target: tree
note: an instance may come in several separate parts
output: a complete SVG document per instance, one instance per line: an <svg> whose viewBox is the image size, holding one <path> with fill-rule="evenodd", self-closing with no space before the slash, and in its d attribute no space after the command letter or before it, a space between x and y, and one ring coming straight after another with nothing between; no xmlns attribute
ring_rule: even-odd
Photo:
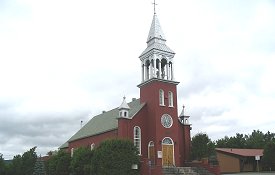
<svg viewBox="0 0 275 175"><path fill-rule="evenodd" d="M265 134L262 132L258 130L254 130L250 135L245 135L237 133L236 136L230 137L226 136L223 138L216 141L216 147L221 148L241 148L252 149L250 148L259 149L263 149L266 144L272 141L274 141L275 143L275 133L270 133L269 131Z"/></svg>
<svg viewBox="0 0 275 175"><path fill-rule="evenodd" d="M72 173L76 175L89 175L90 173L91 158L92 158L93 151L91 151L91 149L85 147L81 147L75 150L74 155L71 160L70 168Z"/></svg>
<svg viewBox="0 0 275 175"><path fill-rule="evenodd" d="M197 133L192 139L192 149L191 154L193 159L201 160L202 158L207 157L214 153L214 148L215 148L214 144L209 138L207 134L201 133Z"/></svg>
<svg viewBox="0 0 275 175"><path fill-rule="evenodd" d="M228 144L229 138L228 136L223 137L225 138L219 139L216 141L216 147L219 148L228 148Z"/></svg>
<svg viewBox="0 0 275 175"><path fill-rule="evenodd" d="M275 142L269 142L265 147L264 149L263 158L262 157L263 164L266 170L275 170L275 155L274 157L275 153Z"/></svg>
<svg viewBox="0 0 275 175"><path fill-rule="evenodd" d="M49 175L69 175L70 171L69 172L70 161L70 157L69 153L66 152L62 150L59 150L57 154L52 156L48 161L46 167L47 167L47 171Z"/></svg>
<svg viewBox="0 0 275 175"><path fill-rule="evenodd" d="M247 141L247 148L262 149L263 149L266 143L265 142L264 134L260 131L258 130L254 130L251 135L247 138L246 143Z"/></svg>
<svg viewBox="0 0 275 175"><path fill-rule="evenodd" d="M243 136L245 135L237 133L236 136L230 137L226 136L223 138L216 141L216 146L219 148L246 148L246 143L247 145L246 141L247 135Z"/></svg>
<svg viewBox="0 0 275 175"><path fill-rule="evenodd" d="M18 155L14 156L14 157L11 163L10 168L11 171L10 174L15 175L23 175L21 174L22 172L22 167L23 169L22 163L22 159L21 155Z"/></svg>
<svg viewBox="0 0 275 175"><path fill-rule="evenodd" d="M22 158L22 174L25 175L29 175L33 174L35 165L37 159L37 155L35 151L36 149L36 147L31 148L28 152L23 153Z"/></svg>
<svg viewBox="0 0 275 175"><path fill-rule="evenodd" d="M228 143L230 148L245 148L246 146L246 141L245 137L247 137L242 134L237 133L235 137L232 137L230 138Z"/></svg>
<svg viewBox="0 0 275 175"><path fill-rule="evenodd" d="M275 142L275 133L270 133L269 131L265 134L264 135L264 142L267 143L271 142Z"/></svg>
<svg viewBox="0 0 275 175"><path fill-rule="evenodd" d="M9 168L10 170L10 174L17 175L28 175L33 174L34 170L35 163L37 159L37 156L35 151L36 149L36 147L34 147L27 151L21 156L22 155L18 155L14 156L14 157Z"/></svg>
<svg viewBox="0 0 275 175"><path fill-rule="evenodd" d="M101 143L97 149L96 147L94 154L92 158L92 174L109 175L111 171L112 173L110 174L115 175L119 175L123 174L132 175L138 174L138 170L136 171L131 168L133 164L139 164L139 159L138 152L136 148L130 140L110 139L112 140L107 140Z"/></svg>
<svg viewBox="0 0 275 175"><path fill-rule="evenodd" d="M0 153L0 175L2 175L6 174L6 168L5 163L3 158L3 154Z"/></svg>
<svg viewBox="0 0 275 175"><path fill-rule="evenodd" d="M35 163L33 175L46 175L45 166L44 161L40 160L42 159L37 159L36 163Z"/></svg>

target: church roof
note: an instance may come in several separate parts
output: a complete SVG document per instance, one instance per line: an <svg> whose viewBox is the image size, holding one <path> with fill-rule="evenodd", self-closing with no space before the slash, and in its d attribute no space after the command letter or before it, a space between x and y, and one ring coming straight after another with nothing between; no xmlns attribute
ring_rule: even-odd
<svg viewBox="0 0 275 175"><path fill-rule="evenodd" d="M120 105L118 109L120 110L121 109L130 109L130 108L126 101L126 97L123 97L123 101L121 105Z"/></svg>
<svg viewBox="0 0 275 175"><path fill-rule="evenodd" d="M111 110L95 116L85 125L67 141L70 142L80 139L88 137L106 132L114 130L118 128L118 123L117 119L119 118L119 112L118 108L116 108ZM129 103L128 104L130 108L129 113L129 117L130 119L134 117L137 112L139 112L145 104L140 104L140 99L136 99Z"/></svg>
<svg viewBox="0 0 275 175"><path fill-rule="evenodd" d="M147 40L148 43L151 39L156 38L158 38L164 40L166 40L164 34L162 30L158 19L156 14L154 14L150 29Z"/></svg>
<svg viewBox="0 0 275 175"><path fill-rule="evenodd" d="M62 149L70 147L69 146L68 142L66 142L60 146L59 149Z"/></svg>
<svg viewBox="0 0 275 175"><path fill-rule="evenodd" d="M141 53L140 57L150 51L154 49L160 51L168 52L174 54L176 53L166 45L164 44L158 43L154 43L150 45L142 52L142 55Z"/></svg>
<svg viewBox="0 0 275 175"><path fill-rule="evenodd" d="M183 117L188 118L191 116L185 116L184 112L185 114L185 107L184 105L181 113L179 116L179 117Z"/></svg>
<svg viewBox="0 0 275 175"><path fill-rule="evenodd" d="M166 40L166 39L162 30L158 19L156 14L154 14L152 22L148 36L147 41L147 47L142 53L140 56L141 57L145 54L151 51L152 50L154 50L162 52L166 52L171 54L175 54L176 53L172 50L165 44Z"/></svg>

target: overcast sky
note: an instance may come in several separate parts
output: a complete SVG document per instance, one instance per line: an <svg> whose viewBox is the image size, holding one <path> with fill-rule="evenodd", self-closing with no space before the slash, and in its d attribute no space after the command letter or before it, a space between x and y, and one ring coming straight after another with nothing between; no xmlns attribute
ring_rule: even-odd
<svg viewBox="0 0 275 175"><path fill-rule="evenodd" d="M136 86L141 82L140 61L138 57L146 47L146 41L153 15L152 0L106 0L102 1L88 0L73 1L69 0L0 0L0 152L8 159L38 145L37 153L43 155L51 150L55 150L75 133L79 129L81 119L85 124L92 116L119 106L125 94L128 102L133 98L139 98L139 90ZM205 132L214 140L226 136L231 136L238 132L248 134L254 129L275 132L275 26L275 1L260 0L199 0L157 0L157 14L169 47L176 52L174 59L176 80L180 82L178 86L178 105L180 113L183 103L186 107L186 115L190 115L193 129L192 135L201 132Z"/></svg>

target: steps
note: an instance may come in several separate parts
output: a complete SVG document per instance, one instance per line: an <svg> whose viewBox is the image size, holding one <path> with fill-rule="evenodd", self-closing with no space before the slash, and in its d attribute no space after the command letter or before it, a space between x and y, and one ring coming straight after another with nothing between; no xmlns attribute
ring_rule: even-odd
<svg viewBox="0 0 275 175"><path fill-rule="evenodd" d="M208 170L201 167L165 167L167 168L163 168L163 175L215 175L211 173Z"/></svg>
<svg viewBox="0 0 275 175"><path fill-rule="evenodd" d="M216 175L210 172L206 169L202 167L192 167L194 170L196 172L200 175Z"/></svg>
<svg viewBox="0 0 275 175"><path fill-rule="evenodd" d="M194 171L192 167L166 167L168 168L163 168L163 175L199 175L198 173Z"/></svg>

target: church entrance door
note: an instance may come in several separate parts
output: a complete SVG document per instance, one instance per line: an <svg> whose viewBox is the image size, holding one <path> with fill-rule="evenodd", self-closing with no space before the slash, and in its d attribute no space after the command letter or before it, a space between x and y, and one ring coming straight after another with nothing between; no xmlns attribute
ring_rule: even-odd
<svg viewBox="0 0 275 175"><path fill-rule="evenodd" d="M174 146L173 142L171 138L164 138L162 142L162 165L165 166L170 166L174 165Z"/></svg>

